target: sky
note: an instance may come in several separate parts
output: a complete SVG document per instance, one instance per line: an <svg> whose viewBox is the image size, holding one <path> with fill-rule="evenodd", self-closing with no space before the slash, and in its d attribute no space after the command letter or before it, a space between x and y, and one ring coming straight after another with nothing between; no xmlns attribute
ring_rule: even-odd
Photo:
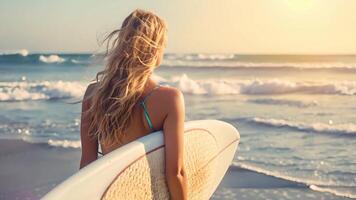
<svg viewBox="0 0 356 200"><path fill-rule="evenodd" d="M166 20L168 27L168 44L166 52L175 53L228 53L251 54L356 54L356 0L167 0L63 0L0 0L0 50L6 50L27 49L31 52L91 52L99 50L98 43L106 33L121 26L123 19L136 8L146 9L154 12Z"/></svg>

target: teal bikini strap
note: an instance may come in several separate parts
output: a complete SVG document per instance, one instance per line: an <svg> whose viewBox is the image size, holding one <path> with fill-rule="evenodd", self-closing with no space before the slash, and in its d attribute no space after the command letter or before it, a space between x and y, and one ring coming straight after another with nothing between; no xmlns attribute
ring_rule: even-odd
<svg viewBox="0 0 356 200"><path fill-rule="evenodd" d="M144 114L147 122L151 130L151 131L155 131L155 129L154 128L151 120L148 113L148 110L145 104L146 101L151 94L160 87L159 85L157 86L151 91L150 92L140 103L144 111Z"/></svg>
<svg viewBox="0 0 356 200"><path fill-rule="evenodd" d="M143 108L146 120L147 121L149 126L152 131L156 131L155 130L153 126L148 113L147 108L143 100L141 103L141 105Z"/></svg>

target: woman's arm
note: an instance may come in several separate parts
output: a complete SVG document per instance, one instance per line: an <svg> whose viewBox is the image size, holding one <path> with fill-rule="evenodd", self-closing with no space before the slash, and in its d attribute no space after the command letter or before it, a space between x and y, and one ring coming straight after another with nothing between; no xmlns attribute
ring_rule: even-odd
<svg viewBox="0 0 356 200"><path fill-rule="evenodd" d="M85 112L89 109L90 105L89 99L87 98L89 94L91 89L89 84L87 89L83 98L82 106L81 123L81 129L80 127L82 153L81 158L80 165L80 169L84 167L93 161L97 160L98 143L97 139L95 139L89 136L89 130L88 132L89 124L88 118Z"/></svg>
<svg viewBox="0 0 356 200"><path fill-rule="evenodd" d="M165 145L166 174L168 186L172 199L178 199L180 200L187 199L187 181L184 166L184 124L185 116L184 99L182 93L178 90L175 89L169 94L170 98L169 105L170 110L167 115L164 122L163 126Z"/></svg>

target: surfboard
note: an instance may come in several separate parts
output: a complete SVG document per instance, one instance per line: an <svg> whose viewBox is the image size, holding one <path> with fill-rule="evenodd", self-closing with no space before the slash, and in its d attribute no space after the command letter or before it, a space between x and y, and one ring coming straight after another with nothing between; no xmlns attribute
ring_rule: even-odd
<svg viewBox="0 0 356 200"><path fill-rule="evenodd" d="M169 199L169 193L165 176L165 152L164 136L162 131L158 131L147 135L123 146L107 154L83 168L53 189L42 198L42 200L61 200L80 199L93 200L152 199ZM240 139L240 136L236 128L226 122L215 120L198 120L198 121L185 122L184 145L185 164L186 174L188 181L188 198L202 200L210 198L218 186L232 161Z"/></svg>

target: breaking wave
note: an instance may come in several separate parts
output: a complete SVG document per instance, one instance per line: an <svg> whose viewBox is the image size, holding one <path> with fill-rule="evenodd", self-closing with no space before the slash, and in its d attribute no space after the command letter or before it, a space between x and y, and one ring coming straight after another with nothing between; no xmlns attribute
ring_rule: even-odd
<svg viewBox="0 0 356 200"><path fill-rule="evenodd" d="M61 63L65 61L65 59L57 55L50 55L48 56L40 55L39 58L40 61L46 63Z"/></svg>
<svg viewBox="0 0 356 200"><path fill-rule="evenodd" d="M41 82L0 82L0 101L15 101L38 100L42 100L59 99L68 98L81 97L85 90L85 85L78 82L53 81L43 81Z"/></svg>
<svg viewBox="0 0 356 200"><path fill-rule="evenodd" d="M165 54L164 58L169 61L206 61L223 60L230 60L235 58L235 55L233 54Z"/></svg>
<svg viewBox="0 0 356 200"><path fill-rule="evenodd" d="M323 123L319 122L308 124L309 123L299 122L294 122L281 119L272 119L274 118L268 119L255 117L247 120L253 123L264 125L268 126L275 127L287 128L299 131L314 132L318 133L333 134L341 134L351 136L356 136L356 124L351 123L339 124L335 124L331 121L328 123Z"/></svg>
<svg viewBox="0 0 356 200"><path fill-rule="evenodd" d="M252 95L265 94L263 95L278 94L304 93L311 94L326 94L349 95L356 95L356 81L332 82L295 82L283 80L276 79L264 80L243 80L239 81L229 80L195 80L191 79L185 74L179 77L175 77L167 83L179 88L181 90L186 93L193 94L212 94L210 95L223 94L227 95L230 94L247 94Z"/></svg>
<svg viewBox="0 0 356 200"><path fill-rule="evenodd" d="M72 140L74 141L68 140L53 140L51 139L47 141L48 145L56 147L69 148L81 148L81 141L79 140Z"/></svg>
<svg viewBox="0 0 356 200"><path fill-rule="evenodd" d="M356 95L356 82L317 82L313 83L307 82L294 82L276 79L266 80L243 80L239 81L231 80L221 80L217 79L209 80L195 80L191 79L186 75L178 76L168 80L156 75L153 77L161 84L176 87L186 94L201 95L233 95L237 94L256 95L266 95L289 94L295 93L314 94L345 95ZM52 99L57 99L77 97L81 97L84 93L87 84L83 82L71 81L44 81L32 82L26 81L26 77L21 77L22 81L12 82L0 82L0 101L18 101ZM289 100L268 99L261 99L249 100L254 103L267 104L278 104L301 107L315 106L318 102L301 102Z"/></svg>
<svg viewBox="0 0 356 200"><path fill-rule="evenodd" d="M29 55L29 51L25 49L19 49L21 50L6 51L0 52L0 55L19 55L24 56L24 57Z"/></svg>

